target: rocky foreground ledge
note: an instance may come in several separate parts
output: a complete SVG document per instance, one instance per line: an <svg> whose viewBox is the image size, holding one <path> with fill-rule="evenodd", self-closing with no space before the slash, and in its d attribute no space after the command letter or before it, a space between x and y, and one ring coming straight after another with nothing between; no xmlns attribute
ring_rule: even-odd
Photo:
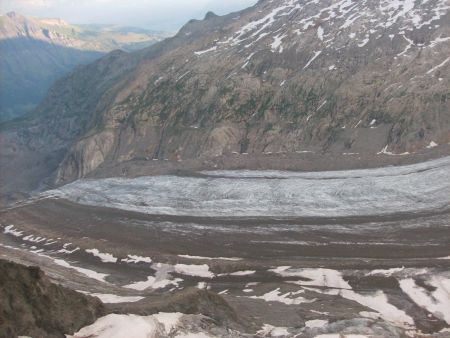
<svg viewBox="0 0 450 338"><path fill-rule="evenodd" d="M37 266L26 266L0 259L0 337L64 338L69 337L128 337L127 330L132 329L133 337L166 337L171 333L193 331L203 337L208 337L205 332L220 336L227 336L227 332L235 331L234 337L242 336L236 330L245 330L244 325L238 323L237 315L222 297L206 290L190 288L160 300L150 302L145 300L134 303L116 303L103 304L98 298L81 293L52 282L48 276Z"/></svg>
<svg viewBox="0 0 450 338"><path fill-rule="evenodd" d="M39 267L28 267L0 259L0 337L13 337L22 336L56 338L65 337L64 333L73 333L85 326L91 324L99 317L105 314L105 308L99 299L79 293L59 285L53 284Z"/></svg>

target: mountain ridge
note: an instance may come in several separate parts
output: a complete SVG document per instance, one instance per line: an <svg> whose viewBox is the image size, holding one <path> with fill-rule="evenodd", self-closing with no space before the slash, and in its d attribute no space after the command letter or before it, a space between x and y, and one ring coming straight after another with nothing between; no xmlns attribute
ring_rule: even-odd
<svg viewBox="0 0 450 338"><path fill-rule="evenodd" d="M152 168L158 162L164 168L166 164L198 167L207 166L223 168L235 165L244 168L259 166L274 168L282 157L294 158L307 153L324 154L334 161L338 156L349 162L364 156L369 163L401 157L396 155L415 156L439 145L445 148L450 139L450 100L447 56L450 52L450 5L448 0L400 1L393 4L384 0L374 1L279 1L259 1L254 7L224 16L209 15L203 20L191 20L174 37L139 52L123 56L123 64L134 64L118 81L110 82L105 92L86 96L99 104L82 111L88 121L76 137L65 145L69 148L58 166L56 181L60 184L91 175L108 175L127 164ZM87 98L68 95L61 83L52 91L59 94L58 100L52 102L52 93L36 111L61 111L62 105ZM112 73L121 71L110 64ZM287 165L291 170L303 166ZM90 77L94 83L103 79ZM259 163L254 157L265 157Z"/></svg>
<svg viewBox="0 0 450 338"><path fill-rule="evenodd" d="M73 70L76 65L89 63L110 51L115 49L134 50L145 47L163 39L166 35L162 33L151 33L141 29L138 33L137 29L108 26L94 27L71 25L60 19L40 19L24 16L14 12L10 12L0 17L0 69L3 77L0 90L0 119L5 120L20 116L32 110L42 99L46 94L53 81Z"/></svg>

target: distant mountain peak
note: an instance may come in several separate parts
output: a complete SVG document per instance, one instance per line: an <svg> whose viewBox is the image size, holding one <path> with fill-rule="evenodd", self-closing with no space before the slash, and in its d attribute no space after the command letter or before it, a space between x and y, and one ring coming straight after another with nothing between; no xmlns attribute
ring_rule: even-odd
<svg viewBox="0 0 450 338"><path fill-rule="evenodd" d="M217 15L213 12L212 11L208 11L206 14L204 19L207 20L211 18L217 17L219 15Z"/></svg>
<svg viewBox="0 0 450 338"><path fill-rule="evenodd" d="M18 16L20 16L17 12L13 11L6 13L6 16L10 18L14 18Z"/></svg>
<svg viewBox="0 0 450 338"><path fill-rule="evenodd" d="M39 19L40 22L47 25L52 26L70 26L70 24L66 21L62 19L58 18L48 18L44 19Z"/></svg>
<svg viewBox="0 0 450 338"><path fill-rule="evenodd" d="M104 53L119 49L127 51L145 48L165 38L166 34L135 27L123 27L102 25L93 26L72 25L59 18L39 18L24 16L16 12L10 12L0 16L0 71L2 75L2 80L0 94L0 121L23 115L32 109L43 97L54 80L72 70L74 66L94 61Z"/></svg>

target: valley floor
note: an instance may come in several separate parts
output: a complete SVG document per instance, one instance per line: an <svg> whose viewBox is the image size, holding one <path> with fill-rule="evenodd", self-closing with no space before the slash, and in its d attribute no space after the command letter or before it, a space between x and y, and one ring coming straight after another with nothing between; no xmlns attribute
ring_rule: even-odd
<svg viewBox="0 0 450 338"><path fill-rule="evenodd" d="M97 296L106 304L109 312L124 314L112 321L129 326L130 314L150 316L159 312L172 313L171 328L164 334L171 337L183 337L176 327L182 320L173 313L203 314L215 320L201 324L192 317L190 329L182 334L193 337L333 337L339 334L349 337L449 337L450 328L450 157L414 165L382 169L319 173L254 172L202 172L200 177L160 176L130 180L106 180L80 181L1 210L0 257L21 263L39 265L53 280L70 288ZM208 290L221 296L192 306L182 294L190 288ZM100 333L102 325L111 325L106 318L74 337ZM302 210L297 203L310 206Z"/></svg>

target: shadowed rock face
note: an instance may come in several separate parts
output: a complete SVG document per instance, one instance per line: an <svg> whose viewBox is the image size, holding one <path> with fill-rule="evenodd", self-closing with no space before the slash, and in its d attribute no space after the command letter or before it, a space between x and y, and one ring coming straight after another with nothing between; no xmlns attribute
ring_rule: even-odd
<svg viewBox="0 0 450 338"><path fill-rule="evenodd" d="M12 337L24 335L35 337L45 337L54 338L65 337L64 333L74 333L83 327L92 323L104 313L103 304L96 298L84 295L74 291L52 283L38 267L27 267L13 263L0 260L0 337Z"/></svg>
<svg viewBox="0 0 450 338"><path fill-rule="evenodd" d="M334 154L353 153L375 156L378 152L391 153L416 152L432 144L446 144L450 141L449 98L449 78L450 24L449 3L445 0L415 1L334 1L279 0L260 2L252 8L222 17L207 15L203 21L192 20L174 37L140 52L122 56L119 65L109 56L101 61L105 71L89 73L82 67L69 77L58 83L38 110L48 112L49 133L59 129L61 119L71 115L74 124L80 127L76 138L66 138L66 154L60 163L56 176L58 183L63 183L138 159L179 160L204 160L235 153L263 154L280 152L293 153L305 150ZM81 89L69 79L82 72L93 90ZM85 124L78 123L78 116L83 116ZM126 73L117 67L128 67ZM117 73L122 74L109 81Z"/></svg>

